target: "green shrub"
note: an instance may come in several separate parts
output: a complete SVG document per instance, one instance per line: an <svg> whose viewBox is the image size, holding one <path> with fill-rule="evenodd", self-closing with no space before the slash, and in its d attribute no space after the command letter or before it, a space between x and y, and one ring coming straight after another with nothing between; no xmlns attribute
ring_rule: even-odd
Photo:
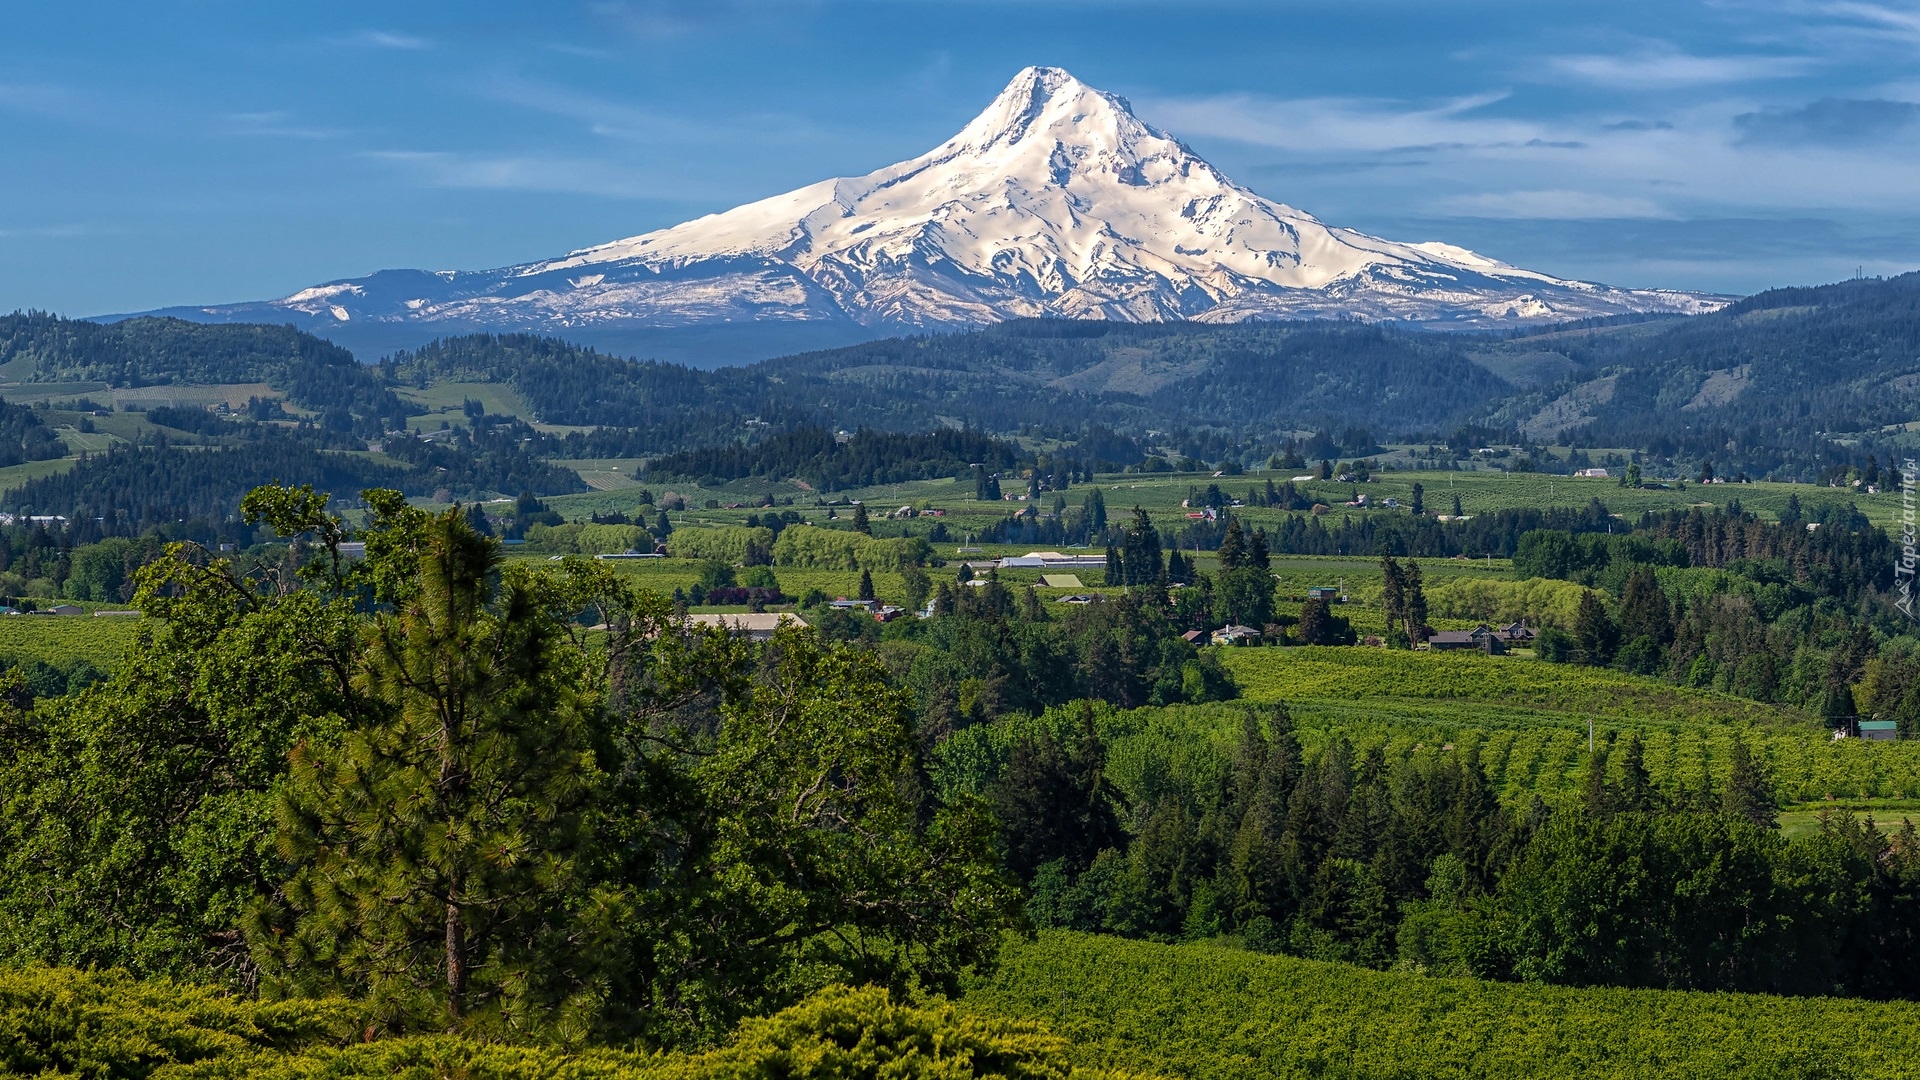
<svg viewBox="0 0 1920 1080"><path fill-rule="evenodd" d="M773 547L773 559L778 565L821 569L860 570L859 552L869 538L857 532L827 529L813 526L797 525L783 529Z"/></svg>
<svg viewBox="0 0 1920 1080"><path fill-rule="evenodd" d="M1011 943L996 974L962 1000L967 1012L1039 1019L1067 1037L1073 1062L1153 1071L1195 1080L1258 1080L1307 1077L1453 1080L1662 1078L1666 1080L1888 1080L1911 1077L1920 1058L1920 1003L1650 990L1577 989L1447 978L1256 954L1209 944L1171 946L1061 932L1044 932L1035 943Z"/></svg>
<svg viewBox="0 0 1920 1080"><path fill-rule="evenodd" d="M679 528L668 539L668 553L677 558L694 559L718 559L731 564L742 564L757 561L774 549L774 535L771 529L737 526L711 528Z"/></svg>
<svg viewBox="0 0 1920 1080"><path fill-rule="evenodd" d="M112 1080L303 1080L391 1077L479 1080L909 1080L1122 1080L1122 1074L1073 1068L1067 1043L1037 1023L978 1015L941 1004L918 1006L896 1002L885 989L830 987L775 1016L745 1021L725 1046L705 1053L641 1054L612 1050L500 1044L445 1034L366 1039L359 1005L338 999L259 1004L207 989L162 981L138 982L123 974L39 968L0 973L0 1076L78 1076Z"/></svg>
<svg viewBox="0 0 1920 1080"><path fill-rule="evenodd" d="M632 550L652 551L652 544L645 529L635 525L586 524L581 527L577 541L580 552L587 554L617 554Z"/></svg>
<svg viewBox="0 0 1920 1080"><path fill-rule="evenodd" d="M137 981L121 972L96 973L56 968L0 969L0 1076L66 1075L105 1078L141 1078L166 1074L167 1067L344 1044L360 1029L361 1010L353 1003L334 999L263 1004L230 997L211 989L161 980Z"/></svg>

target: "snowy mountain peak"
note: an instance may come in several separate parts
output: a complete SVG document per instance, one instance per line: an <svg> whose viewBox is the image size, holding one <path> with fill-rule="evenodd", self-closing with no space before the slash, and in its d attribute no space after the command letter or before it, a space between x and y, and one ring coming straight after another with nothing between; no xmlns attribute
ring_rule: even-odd
<svg viewBox="0 0 1920 1080"><path fill-rule="evenodd" d="M202 319L308 316L317 330L377 323L421 337L470 329L529 330L594 341L631 329L833 325L871 336L908 328L963 328L1018 317L1044 316L1130 320L1348 317L1466 326L1540 322L1635 311L1699 312L1720 306L1721 299L1685 293L1625 290L1536 274L1442 242L1399 243L1327 226L1313 216L1239 186L1176 139L1137 119L1125 98L1086 85L1059 67L1025 68L960 132L925 154L855 177L828 180L671 227L526 265L476 273L396 271L310 288L273 303L172 312Z"/></svg>
<svg viewBox="0 0 1920 1080"><path fill-rule="evenodd" d="M965 152L980 153L1036 138L1077 140L1088 135L1107 136L1115 144L1155 134L1135 117L1126 99L1089 87L1061 68L1029 67L1018 73L998 96L952 139L931 153L928 158L950 157Z"/></svg>

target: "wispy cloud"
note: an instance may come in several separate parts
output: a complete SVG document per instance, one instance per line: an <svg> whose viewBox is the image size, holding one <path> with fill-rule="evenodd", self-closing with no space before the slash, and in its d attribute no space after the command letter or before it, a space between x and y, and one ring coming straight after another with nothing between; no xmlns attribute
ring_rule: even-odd
<svg viewBox="0 0 1920 1080"><path fill-rule="evenodd" d="M75 120L92 111L70 87L52 83L0 83L0 110L51 119Z"/></svg>
<svg viewBox="0 0 1920 1080"><path fill-rule="evenodd" d="M344 130L297 124L289 113L282 111L259 111L226 114L223 118L226 133L239 136L309 140L324 140L338 138L348 133Z"/></svg>
<svg viewBox="0 0 1920 1080"><path fill-rule="evenodd" d="M654 42L683 39L718 29L749 28L765 31L771 24L812 16L824 6L817 0L785 0L777 5L753 0L600 0L589 7L591 13L620 32L643 41Z"/></svg>
<svg viewBox="0 0 1920 1080"><path fill-rule="evenodd" d="M433 42L426 38L409 34L382 30L368 29L335 40L342 45L399 50L421 50L433 47Z"/></svg>
<svg viewBox="0 0 1920 1080"><path fill-rule="evenodd" d="M646 142L667 139L696 143L729 143L748 138L758 142L799 141L814 136L814 126L796 117L772 115L741 115L720 123L656 109L547 82L511 75L494 75L478 85L477 93L491 100L576 121L589 133L611 139Z"/></svg>
<svg viewBox="0 0 1920 1080"><path fill-rule="evenodd" d="M1433 210L1444 215L1512 219L1595 220L1620 219L1664 219L1676 216L1649 199L1576 190L1531 190L1483 193L1448 197L1435 201Z"/></svg>
<svg viewBox="0 0 1920 1080"><path fill-rule="evenodd" d="M1630 52L1554 56L1546 59L1548 72L1584 82L1622 89L1663 89L1740 83L1794 77L1808 73L1817 63L1812 57L1784 55L1702 55L1686 52L1667 43L1654 43Z"/></svg>
<svg viewBox="0 0 1920 1080"><path fill-rule="evenodd" d="M1736 115L1732 120L1740 145L1788 145L1865 146L1889 140L1920 126L1920 103L1879 99L1845 99L1827 98L1793 109L1768 109Z"/></svg>
<svg viewBox="0 0 1920 1080"><path fill-rule="evenodd" d="M94 235L99 231L87 225L75 224L11 227L0 227L0 239L53 238L73 238Z"/></svg>
<svg viewBox="0 0 1920 1080"><path fill-rule="evenodd" d="M1819 4L1819 10L1826 14L1855 22L1878 30L1892 37L1920 44L1920 9L1846 0Z"/></svg>
<svg viewBox="0 0 1920 1080"><path fill-rule="evenodd" d="M1214 136L1262 146L1318 152L1365 151L1427 152L1483 146L1518 146L1555 140L1555 133L1538 122L1484 114L1478 111L1507 98L1506 92L1490 92L1428 104L1379 99L1343 98L1272 99L1243 94L1154 102L1146 109L1154 123L1185 136Z"/></svg>
<svg viewBox="0 0 1920 1080"><path fill-rule="evenodd" d="M685 192L670 189L633 170L602 161L588 159L476 154L433 151L389 150L364 152L361 157L397 168L415 183L434 188L485 190L504 190L578 194L623 199L681 198Z"/></svg>

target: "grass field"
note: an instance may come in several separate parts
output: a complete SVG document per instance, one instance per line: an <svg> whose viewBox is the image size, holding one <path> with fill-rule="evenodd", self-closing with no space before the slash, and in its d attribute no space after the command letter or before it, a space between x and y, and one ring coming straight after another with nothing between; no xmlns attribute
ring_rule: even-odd
<svg viewBox="0 0 1920 1080"><path fill-rule="evenodd" d="M429 413L409 418L409 426L415 430L438 429L442 420L464 424L464 403L468 400L478 400L489 414L513 415L531 419L532 409L528 402L508 384L485 382L441 382L424 389L397 386L394 392L404 399L429 408Z"/></svg>
<svg viewBox="0 0 1920 1080"><path fill-rule="evenodd" d="M1207 944L1167 945L1047 931L1032 941L1009 940L998 972L971 987L961 1007L989 1015L1040 1018L1072 1042L1075 1065L1133 1070L1197 1080L1455 1080L1659 1078L1673 1080L1911 1080L1920 1061L1920 1003L1646 990L1582 989L1437 978L1250 953Z"/></svg>
<svg viewBox="0 0 1920 1080"><path fill-rule="evenodd" d="M1835 800L1864 813L1879 807L1896 824L1910 800L1920 799L1920 742L1832 741L1817 719L1798 710L1603 669L1569 667L1516 657L1420 653L1359 648L1221 649L1220 655L1250 703L1286 701L1310 753L1339 736L1360 750L1380 745L1390 761L1432 751L1477 752L1497 792L1509 803L1539 795L1551 801L1578 796L1586 767L1589 723L1597 746L1616 748L1629 731L1640 736L1655 785L1670 791L1722 784L1736 737L1745 741L1785 802L1795 805L1783 822L1793 828L1812 828L1820 808ZM1214 721L1215 741L1232 738L1232 720Z"/></svg>
<svg viewBox="0 0 1920 1080"><path fill-rule="evenodd" d="M1481 472L1386 472L1364 485L1312 482L1295 485L1334 509L1325 519L1330 528L1349 516L1408 513L1405 509L1357 509L1341 506L1355 493L1365 493L1376 505L1391 497L1408 504L1413 483L1422 483L1429 513L1449 513L1457 493L1464 514L1474 515L1515 508L1579 508L1596 498L1631 522L1643 512L1725 505L1734 501L1763 516L1776 517L1795 496L1807 514L1824 505L1855 505L1875 522L1891 522L1899 509L1897 495L1807 485L1778 483L1685 485L1684 489L1644 490L1622 488L1611 480ZM991 503L975 502L971 483L942 479L872 487L825 496L790 481L743 480L708 489L693 483L644 481L656 495L670 490L686 496L697 507L707 502L753 504L768 495L805 513L825 499L858 499L883 512L906 504L947 508L946 524L955 541L1031 504L1015 499ZM1263 488L1267 478L1286 481L1284 472L1215 478L1206 474L1111 475L1060 493L1070 508L1078 508L1094 485L1101 490L1111 521L1124 522L1136 504L1163 526L1178 529L1186 524L1181 501L1215 483L1230 497L1245 498L1250 487ZM596 492L550 499L552 507L573 520L632 506L620 493ZM1275 525L1294 512L1243 506L1234 512L1252 526ZM924 535L933 523L922 519L911 522L876 522L876 533L895 536L904 530ZM707 511L717 523L733 523L756 509ZM613 463L556 461L585 473L605 471ZM1050 512L1055 492L1040 495L1041 512ZM623 470L630 475L635 462L622 462Z"/></svg>
<svg viewBox="0 0 1920 1080"><path fill-rule="evenodd" d="M88 616L0 616L0 659L10 663L38 660L58 666L72 659L83 659L109 672L119 665L126 649L139 631L142 619L128 617L97 618Z"/></svg>
<svg viewBox="0 0 1920 1080"><path fill-rule="evenodd" d="M1405 701L1467 703L1561 715L1582 722L1590 715L1604 720L1666 723L1735 722L1813 726L1813 718L1783 706L1763 704L1712 691L1673 686L1658 680L1599 668L1554 665L1524 657L1357 648L1240 648L1221 651L1222 659L1250 701L1317 700L1384 705Z"/></svg>
<svg viewBox="0 0 1920 1080"><path fill-rule="evenodd" d="M78 462L77 456L22 463L14 466L0 467L0 493L20 486L31 480L64 473L72 469Z"/></svg>

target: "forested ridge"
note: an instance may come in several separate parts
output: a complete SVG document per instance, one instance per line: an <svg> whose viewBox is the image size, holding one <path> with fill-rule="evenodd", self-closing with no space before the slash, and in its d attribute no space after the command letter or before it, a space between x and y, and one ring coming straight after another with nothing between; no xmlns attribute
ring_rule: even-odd
<svg viewBox="0 0 1920 1080"><path fill-rule="evenodd" d="M69 471L28 481L0 495L0 505L11 512L61 516L110 535L135 536L159 525L197 519L215 530L234 520L241 497L254 487L268 483L304 484L346 498L367 487L393 486L410 494L471 500L499 492L531 492L547 495L587 490L577 474L534 458L520 439L524 424L481 425L436 441L409 435L389 436L382 445L382 457L338 448L337 441L259 424L209 445L173 445L162 437L143 445L121 445L85 457Z"/></svg>
<svg viewBox="0 0 1920 1080"><path fill-rule="evenodd" d="M0 317L0 363L31 362L30 380L45 382L102 382L123 388L163 384L238 384L264 382L286 392L296 403L344 418L352 416L369 417L371 433L402 424L410 409L382 385L376 374L356 361L350 352L288 326L199 324L171 318L137 318L106 324L62 318L45 313L17 313Z"/></svg>
<svg viewBox="0 0 1920 1080"><path fill-rule="evenodd" d="M1592 408L1590 419L1566 425L1566 435L1585 445L1636 447L1656 457L1711 462L1731 470L1814 479L1838 463L1857 464L1869 450L1886 457L1912 444L1879 429L1910 420L1920 388L1920 273L1898 277L1766 291L1710 315L1644 327L1571 332L1519 339L1498 347L1507 352L1550 350L1572 360L1577 373L1559 388L1613 372L1620 375L1606 399ZM1861 440L1852 450L1833 441L1836 435Z"/></svg>

